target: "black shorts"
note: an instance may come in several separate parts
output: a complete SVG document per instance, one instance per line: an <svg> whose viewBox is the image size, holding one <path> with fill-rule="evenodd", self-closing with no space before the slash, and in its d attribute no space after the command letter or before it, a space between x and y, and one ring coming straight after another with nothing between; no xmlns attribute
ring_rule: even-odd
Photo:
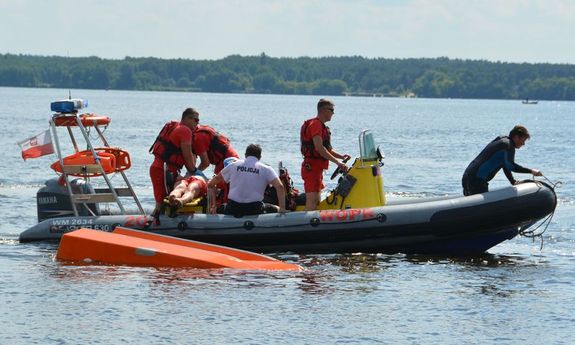
<svg viewBox="0 0 575 345"><path fill-rule="evenodd" d="M224 214L228 215L232 215L236 217L241 217L247 215L253 215L262 214L264 211L264 206L263 202L259 202L243 203L236 202L230 199L229 198L227 204L225 208Z"/></svg>
<svg viewBox="0 0 575 345"><path fill-rule="evenodd" d="M466 175L463 175L462 181L463 193L466 196L483 193L488 191L488 183L487 181Z"/></svg>

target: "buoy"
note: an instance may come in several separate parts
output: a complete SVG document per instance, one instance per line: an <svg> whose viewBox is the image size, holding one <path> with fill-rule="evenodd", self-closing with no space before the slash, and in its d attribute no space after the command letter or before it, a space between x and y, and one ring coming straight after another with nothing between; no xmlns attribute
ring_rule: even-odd
<svg viewBox="0 0 575 345"><path fill-rule="evenodd" d="M111 122L111 118L107 116L92 114L86 114L78 115L58 114L53 117L54 124L57 126L77 126L77 117L79 117L81 122L83 126L88 127L99 126L103 126L107 125Z"/></svg>

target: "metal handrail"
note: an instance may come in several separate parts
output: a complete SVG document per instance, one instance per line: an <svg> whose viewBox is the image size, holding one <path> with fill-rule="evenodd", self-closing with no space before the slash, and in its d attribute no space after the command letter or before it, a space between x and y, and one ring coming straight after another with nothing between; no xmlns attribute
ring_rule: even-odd
<svg viewBox="0 0 575 345"><path fill-rule="evenodd" d="M86 128L83 124L79 115L75 113L70 115L74 116L75 121L86 142L87 147L91 152L95 162L94 167L97 168L100 174L104 179L108 187L110 197L106 198L102 196L98 198L93 198L90 200L111 200L116 202L123 215L127 213L110 179L102 166L101 161L91 141ZM62 116L56 113L49 122L54 140L59 161L62 168L62 174L66 184L75 216L79 216L79 212L76 203L82 199L73 193L72 187L70 181L69 174L64 168L64 158L61 150L60 143L54 119L54 116ZM125 173L121 170L120 173L126 185L130 195L134 200L141 214L146 214L139 200L136 195L134 190ZM73 145L75 152L80 152L73 132L70 126L66 126ZM110 147L101 130L98 125L94 124L97 132L105 147ZM82 203L85 207L89 209L85 203Z"/></svg>

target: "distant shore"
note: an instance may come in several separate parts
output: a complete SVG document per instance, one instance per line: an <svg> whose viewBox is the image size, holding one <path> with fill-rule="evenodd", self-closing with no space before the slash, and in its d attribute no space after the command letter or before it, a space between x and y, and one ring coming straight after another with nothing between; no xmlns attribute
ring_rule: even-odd
<svg viewBox="0 0 575 345"><path fill-rule="evenodd" d="M0 54L0 86L98 89L238 93L359 96L370 97L399 97L497 99L575 100L575 65L563 64L527 64L450 59L446 58L394 59L353 57L293 58L275 58L262 54L258 56L244 56L234 55L218 60L202 60L139 58L127 58L121 60L103 59L96 57L71 58L67 57Z"/></svg>

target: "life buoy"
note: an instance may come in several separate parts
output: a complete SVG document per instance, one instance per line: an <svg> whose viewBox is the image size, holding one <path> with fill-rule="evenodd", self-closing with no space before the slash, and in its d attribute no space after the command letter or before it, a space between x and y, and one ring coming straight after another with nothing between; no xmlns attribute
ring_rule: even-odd
<svg viewBox="0 0 575 345"><path fill-rule="evenodd" d="M77 126L77 117L79 116L83 126L87 127L100 126L108 125L111 121L111 118L107 116L92 114L88 114L74 115L55 115L53 118L54 124L57 126Z"/></svg>
<svg viewBox="0 0 575 345"><path fill-rule="evenodd" d="M106 147L104 148L94 148L97 154L101 165L105 174L109 174L119 172L127 169L131 167L131 160L128 152L117 148ZM95 160L90 150L85 150L73 154L63 158L63 162L65 166L83 166L96 164ZM83 177L90 177L101 176L102 172L82 172L80 173L68 173L72 176ZM51 164L51 168L58 173L63 173L63 170L59 160Z"/></svg>

